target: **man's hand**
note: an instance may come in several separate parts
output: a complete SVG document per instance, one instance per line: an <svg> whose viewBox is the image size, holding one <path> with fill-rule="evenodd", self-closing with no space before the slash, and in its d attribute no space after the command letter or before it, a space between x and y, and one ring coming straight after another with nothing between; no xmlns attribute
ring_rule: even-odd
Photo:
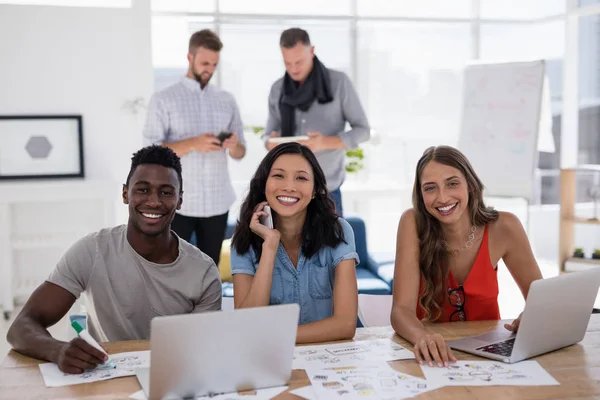
<svg viewBox="0 0 600 400"><path fill-rule="evenodd" d="M310 140L299 142L309 148L313 153L316 152L328 149L329 148L327 142L327 137L320 132L317 131L307 132L307 137L308 135Z"/></svg>
<svg viewBox="0 0 600 400"><path fill-rule="evenodd" d="M56 363L61 371L72 374L79 374L87 370L95 368L98 364L103 364L108 358L107 356L80 338L78 337L64 344L60 349Z"/></svg>
<svg viewBox="0 0 600 400"><path fill-rule="evenodd" d="M201 153L206 153L220 151L222 150L219 139L216 138L213 133L204 133L195 137L192 142L192 147L197 151Z"/></svg>
<svg viewBox="0 0 600 400"><path fill-rule="evenodd" d="M239 142L238 137L236 133L233 133L229 138L223 141L222 148L228 149L231 151L235 150Z"/></svg>
<svg viewBox="0 0 600 400"><path fill-rule="evenodd" d="M276 147L278 144L279 143L274 143L267 140L266 145L267 150L269 151ZM277 131L273 131L269 134L269 138L281 137L280 136L280 135Z"/></svg>

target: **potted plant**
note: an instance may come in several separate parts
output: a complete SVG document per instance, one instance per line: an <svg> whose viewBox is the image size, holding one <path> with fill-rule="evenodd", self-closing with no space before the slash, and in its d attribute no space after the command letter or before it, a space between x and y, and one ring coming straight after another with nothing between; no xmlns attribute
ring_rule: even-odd
<svg viewBox="0 0 600 400"><path fill-rule="evenodd" d="M573 257L580 258L584 258L585 256L584 251L583 253L583 248L575 248L575 250L573 254Z"/></svg>
<svg viewBox="0 0 600 400"><path fill-rule="evenodd" d="M600 249L596 248L592 254L592 259L595 259L600 260Z"/></svg>

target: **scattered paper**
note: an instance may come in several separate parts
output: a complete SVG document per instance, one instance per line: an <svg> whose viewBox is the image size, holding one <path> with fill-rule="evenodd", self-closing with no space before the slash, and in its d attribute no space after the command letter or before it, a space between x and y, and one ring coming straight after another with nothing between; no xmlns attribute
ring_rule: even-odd
<svg viewBox="0 0 600 400"><path fill-rule="evenodd" d="M525 386L558 385L560 384L545 370L541 367L537 361L525 361L514 364L508 364L492 361L458 361L446 367L430 367L427 365L422 365L421 367L427 380L442 386L482 386L505 385Z"/></svg>
<svg viewBox="0 0 600 400"><path fill-rule="evenodd" d="M62 372L55 363L47 363L39 365L40 371L44 380L46 387L56 387L87 383L134 375L137 368L147 368L150 364L150 351L141 351L137 352L127 352L110 355L111 362L114 363L115 368L107 369L106 367L102 367L87 371L81 374L70 374Z"/></svg>
<svg viewBox="0 0 600 400"><path fill-rule="evenodd" d="M147 398L143 390L139 390L139 391L134 393L129 396L130 399L139 400L146 400Z"/></svg>
<svg viewBox="0 0 600 400"><path fill-rule="evenodd" d="M267 400L271 399L287 389L287 386L276 387L263 389L259 389L254 391L249 391L234 393L226 394L222 394L214 396L207 396L197 397L197 399L224 400Z"/></svg>
<svg viewBox="0 0 600 400"><path fill-rule="evenodd" d="M325 368L335 366L355 366L366 363L369 364L380 361L390 361L404 359L414 359L415 357L413 352L406 349L389 339L377 339L325 345L307 346L297 346L294 350L294 354L293 369L320 368Z"/></svg>
<svg viewBox="0 0 600 400"><path fill-rule="evenodd" d="M373 399L394 400L410 398L440 387L420 378L397 372L384 362L368 366L364 365L353 367L338 367L323 369L307 369L307 373L318 399L334 399L338 398L349 399Z"/></svg>
<svg viewBox="0 0 600 400"><path fill-rule="evenodd" d="M290 391L290 393L308 400L317 400L317 397L315 391L313 387L309 385L301 388Z"/></svg>
<svg viewBox="0 0 600 400"><path fill-rule="evenodd" d="M281 387L276 387L236 393L223 394L211 396L196 397L195 399L225 400L269 400L275 397L288 388L287 386L279 386ZM136 392L129 396L129 398L137 400L148 400L142 389L141 391Z"/></svg>

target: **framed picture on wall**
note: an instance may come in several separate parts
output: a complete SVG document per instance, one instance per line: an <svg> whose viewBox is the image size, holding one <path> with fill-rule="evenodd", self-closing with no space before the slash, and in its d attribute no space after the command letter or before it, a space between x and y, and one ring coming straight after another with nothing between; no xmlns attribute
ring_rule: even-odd
<svg viewBox="0 0 600 400"><path fill-rule="evenodd" d="M82 115L28 115L6 116L0 115L0 180L46 179L61 178L84 178L84 165L82 119Z"/></svg>

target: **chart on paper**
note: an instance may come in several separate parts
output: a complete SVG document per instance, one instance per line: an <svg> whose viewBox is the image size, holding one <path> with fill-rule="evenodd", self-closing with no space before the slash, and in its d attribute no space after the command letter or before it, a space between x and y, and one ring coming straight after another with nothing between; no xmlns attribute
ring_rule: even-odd
<svg viewBox="0 0 600 400"><path fill-rule="evenodd" d="M372 339L374 340L356 341L354 342L312 346L299 346L295 348L294 353L293 369L304 369L310 367L353 366L381 361L390 361L404 359L414 359L414 353L389 339Z"/></svg>
<svg viewBox="0 0 600 400"><path fill-rule="evenodd" d="M102 367L87 371L81 374L68 374L60 371L56 363L47 363L39 365L40 371L47 387L56 387L88 383L121 377L135 375L135 370L139 368L148 368L150 364L150 351L141 351L137 352L131 352L119 353L111 355L111 361L115 367L109 369Z"/></svg>
<svg viewBox="0 0 600 400"><path fill-rule="evenodd" d="M307 373L318 399L363 399L367 398L372 400L379 399L391 399L395 400L417 396L425 392L437 389L438 385L433 384L423 379L395 371L385 362L369 366L365 365L357 367L336 367L324 369L307 369Z"/></svg>
<svg viewBox="0 0 600 400"><path fill-rule="evenodd" d="M421 367L427 380L442 386L481 386L504 385L516 385L520 386L531 385L557 385L559 384L545 369L541 367L537 361L525 361L514 364L508 364L492 361L459 361L446 367L442 368L423 365Z"/></svg>

